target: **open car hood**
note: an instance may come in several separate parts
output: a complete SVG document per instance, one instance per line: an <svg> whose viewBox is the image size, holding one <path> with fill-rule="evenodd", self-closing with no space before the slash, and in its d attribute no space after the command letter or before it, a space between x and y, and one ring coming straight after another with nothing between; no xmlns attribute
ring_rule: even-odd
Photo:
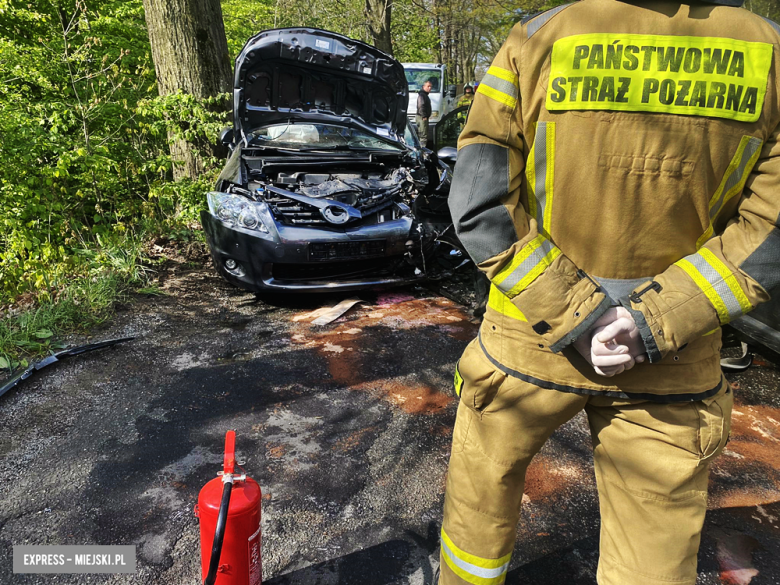
<svg viewBox="0 0 780 585"><path fill-rule="evenodd" d="M286 122L323 122L362 128L380 136L396 140L403 136L408 102L408 87L403 68L395 59L372 46L332 32L308 28L289 28L264 31L251 38L236 59L234 86L234 126L238 136L257 127Z"/></svg>

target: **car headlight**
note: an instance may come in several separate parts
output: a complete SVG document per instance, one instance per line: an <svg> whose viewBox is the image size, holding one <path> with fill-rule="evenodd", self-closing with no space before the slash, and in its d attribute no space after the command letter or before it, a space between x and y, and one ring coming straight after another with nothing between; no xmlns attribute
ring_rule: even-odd
<svg viewBox="0 0 780 585"><path fill-rule="evenodd" d="M435 110L433 110L431 114L431 118L438 118L439 116L439 111Z"/></svg>
<svg viewBox="0 0 780 585"><path fill-rule="evenodd" d="M244 197L221 192L208 192L207 199L210 213L229 226L236 227L268 233L268 229L263 222L260 215L260 209L264 204L252 201Z"/></svg>

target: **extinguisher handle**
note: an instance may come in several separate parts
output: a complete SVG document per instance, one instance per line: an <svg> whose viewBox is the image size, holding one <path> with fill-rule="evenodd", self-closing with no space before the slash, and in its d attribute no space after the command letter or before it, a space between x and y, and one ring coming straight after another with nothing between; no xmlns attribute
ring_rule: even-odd
<svg viewBox="0 0 780 585"><path fill-rule="evenodd" d="M236 435L234 430L230 430L226 432L225 442L225 446L223 466L223 470L225 474L233 474L235 470L236 459L235 452Z"/></svg>
<svg viewBox="0 0 780 585"><path fill-rule="evenodd" d="M227 481L223 480L224 484L222 497L213 541L208 573L202 585L214 585L217 575L226 526L228 514L230 498L233 485L232 477Z"/></svg>

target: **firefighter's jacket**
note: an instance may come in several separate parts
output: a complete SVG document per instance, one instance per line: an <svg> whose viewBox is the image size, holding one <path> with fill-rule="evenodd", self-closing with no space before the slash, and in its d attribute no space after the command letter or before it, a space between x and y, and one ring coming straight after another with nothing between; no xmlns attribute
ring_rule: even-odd
<svg viewBox="0 0 780 585"><path fill-rule="evenodd" d="M548 11L515 26L479 86L459 147L450 203L457 232L466 249L493 283L479 341L488 359L501 371L549 389L664 401L695 400L716 394L723 383L719 365L720 327L768 300L780 281L780 26L742 8L671 2L626 3L615 0L584 0ZM649 361L610 379L598 376L569 345L615 303L630 309L645 341Z"/></svg>

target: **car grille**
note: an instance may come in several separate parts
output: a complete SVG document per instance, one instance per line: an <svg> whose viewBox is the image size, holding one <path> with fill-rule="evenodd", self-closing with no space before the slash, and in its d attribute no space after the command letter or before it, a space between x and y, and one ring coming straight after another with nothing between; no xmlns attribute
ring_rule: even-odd
<svg viewBox="0 0 780 585"><path fill-rule="evenodd" d="M286 225L330 225L322 216L316 207L303 203L282 197L279 197L269 201L276 217ZM358 195L357 200L352 206L361 211L363 218L387 208L393 205L394 199L393 194L364 194ZM338 201L340 197L336 196L331 199Z"/></svg>
<svg viewBox="0 0 780 585"><path fill-rule="evenodd" d="M363 241L310 243L308 250L309 259L313 261L322 261L345 260L379 256L384 256L385 252L385 240L365 240Z"/></svg>
<svg viewBox="0 0 780 585"><path fill-rule="evenodd" d="M328 223L322 216L317 208L297 201L280 197L274 199L271 203L275 216L283 223L289 225L325 225Z"/></svg>
<svg viewBox="0 0 780 585"><path fill-rule="evenodd" d="M397 263L397 259L388 258L370 259L356 260L349 262L342 262L315 264L273 264L272 273L273 278L282 281L310 281L340 279L345 279L372 273L378 274L389 271Z"/></svg>

